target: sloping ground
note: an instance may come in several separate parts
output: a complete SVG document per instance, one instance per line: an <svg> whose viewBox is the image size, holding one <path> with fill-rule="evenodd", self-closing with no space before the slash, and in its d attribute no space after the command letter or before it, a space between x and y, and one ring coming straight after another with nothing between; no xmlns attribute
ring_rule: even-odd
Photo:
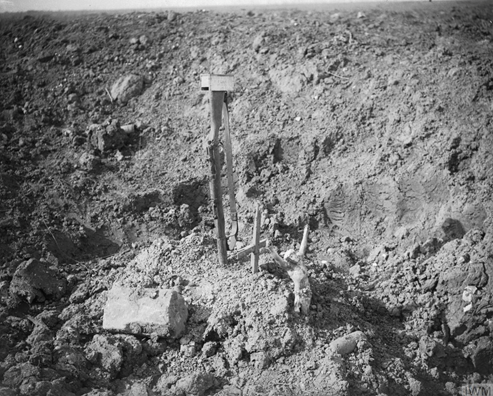
<svg viewBox="0 0 493 396"><path fill-rule="evenodd" d="M409 5L395 10L380 5L354 10L236 12L144 13L78 16L14 15L1 17L0 132L0 297L1 301L0 376L3 380L2 395L289 395L423 395L456 394L465 382L493 382L493 222L493 130L493 8L488 2ZM298 248L304 223L311 229L307 262L313 294L309 317L293 314L291 280L264 254L261 274L251 275L247 263L232 260L225 269L217 266L212 215L208 203L208 168L202 142L209 129L208 96L198 90L200 73L232 73L236 79L236 92L229 94L240 220L240 236L245 244L250 240L255 201L263 203L263 234L280 249ZM102 329L103 310L109 289L115 281L134 287L172 287L181 291L190 309L186 333L177 340L134 334L111 334ZM364 334L342 354L334 353L333 341L357 330Z"/></svg>

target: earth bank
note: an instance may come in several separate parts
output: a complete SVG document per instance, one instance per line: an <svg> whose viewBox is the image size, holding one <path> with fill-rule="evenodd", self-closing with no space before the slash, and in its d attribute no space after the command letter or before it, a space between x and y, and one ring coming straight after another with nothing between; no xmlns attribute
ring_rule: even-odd
<svg viewBox="0 0 493 396"><path fill-rule="evenodd" d="M488 3L428 3L394 8L372 5L364 8L316 11L272 10L219 13L199 11L84 15L40 14L6 15L1 18L0 209L0 362L1 395L374 395L457 395L463 383L493 383L493 278L492 217L493 7ZM209 206L207 158L202 145L209 128L208 96L199 91L199 75L208 72L234 74L237 86L229 98L242 244L250 243L255 203L262 203L262 237L270 239L279 251L298 249L305 223L311 229L306 262L313 293L309 316L293 313L293 284L267 253L262 255L260 273L251 275L248 262L232 258L226 267L217 266L212 213ZM132 324L121 331L109 331L103 318L116 284L134 291L137 296L158 299L163 288L176 309L155 329Z"/></svg>

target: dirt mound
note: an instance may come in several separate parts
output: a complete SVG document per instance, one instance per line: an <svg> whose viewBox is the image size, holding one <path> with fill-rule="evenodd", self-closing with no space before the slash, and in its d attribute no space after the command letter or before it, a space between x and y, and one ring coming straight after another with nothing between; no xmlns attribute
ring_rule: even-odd
<svg viewBox="0 0 493 396"><path fill-rule="evenodd" d="M2 15L0 27L0 271L0 395L361 395L365 394L418 395L457 394L464 384L493 382L492 306L493 220L493 138L491 116L493 109L493 7L488 3L461 4L431 2L393 8L375 5L359 9L304 11L294 9L214 13L207 11L80 15L42 14ZM199 74L211 72L235 75L235 92L228 94L239 215L239 245L250 243L256 202L262 204L262 238L270 238L279 250L298 249L305 224L310 226L309 248L305 260L313 295L308 316L293 313L293 283L268 254L261 255L261 273L252 276L247 263L232 258L225 269L217 265L204 140L210 126L208 96L199 90ZM102 321L110 290L116 282L143 292L150 299L154 290L170 289L188 312L185 332L177 339L152 333L104 331Z"/></svg>

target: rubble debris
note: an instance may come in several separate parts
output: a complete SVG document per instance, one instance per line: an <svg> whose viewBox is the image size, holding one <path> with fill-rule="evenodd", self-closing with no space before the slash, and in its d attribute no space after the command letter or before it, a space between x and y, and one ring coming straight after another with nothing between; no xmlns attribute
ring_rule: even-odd
<svg viewBox="0 0 493 396"><path fill-rule="evenodd" d="M492 281L493 231L491 195L493 161L491 52L493 10L481 4L419 3L388 4L384 6L331 10L263 10L113 13L92 15L6 14L0 25L0 305L0 394L53 396L258 395L457 394L464 383L492 383ZM227 264L218 265L214 249L214 214L209 201L203 143L208 123L207 96L197 92L201 73L233 74L238 89L228 97L232 127L231 146L237 179L238 251L231 251ZM128 318L128 330L103 328L106 304L114 302L113 283L126 288L124 299L153 303L148 291L173 290L182 296L188 315L177 336L161 335ZM275 260L263 250L256 275L236 256L249 253L256 201L263 201L261 231L281 251L290 253ZM309 249L298 255L306 224ZM312 292L309 300L301 304L304 279ZM21 269L33 258L34 275ZM364 333L359 342L348 336L356 331Z"/></svg>

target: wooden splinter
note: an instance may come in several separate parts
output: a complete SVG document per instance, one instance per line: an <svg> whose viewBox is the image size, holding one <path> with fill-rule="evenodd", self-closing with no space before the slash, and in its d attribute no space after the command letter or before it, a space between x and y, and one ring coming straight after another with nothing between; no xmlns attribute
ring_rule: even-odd
<svg viewBox="0 0 493 396"><path fill-rule="evenodd" d="M252 246L253 244L253 250L251 254L251 258L252 272L257 274L258 270L258 265L260 252L259 251L260 247L259 246L260 238L261 218L261 214L259 205L257 204L256 208L256 212L254 222L253 241Z"/></svg>
<svg viewBox="0 0 493 396"><path fill-rule="evenodd" d="M235 251L231 254L229 258L239 260L247 256L253 252L254 252L255 248L255 244L251 244ZM267 243L267 239L263 239L261 240L260 240L258 245L260 249L265 247Z"/></svg>
<svg viewBox="0 0 493 396"><path fill-rule="evenodd" d="M272 254L274 261L286 271L294 284L294 308L295 312L300 312L307 315L309 312L311 301L312 293L308 275L308 271L303 262L303 257L300 250L297 261L293 260L290 256L295 252L291 249L285 253L284 258L281 258L277 252L267 244L266 249ZM305 244L305 251L306 249L306 242Z"/></svg>
<svg viewBox="0 0 493 396"><path fill-rule="evenodd" d="M308 242L308 238L309 226L305 224L303 236L299 251L298 255L301 257L304 257L306 253Z"/></svg>

